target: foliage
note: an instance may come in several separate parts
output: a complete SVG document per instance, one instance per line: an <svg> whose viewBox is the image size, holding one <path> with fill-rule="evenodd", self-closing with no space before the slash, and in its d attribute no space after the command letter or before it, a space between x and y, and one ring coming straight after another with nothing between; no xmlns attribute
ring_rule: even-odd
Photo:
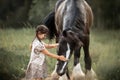
<svg viewBox="0 0 120 80"><path fill-rule="evenodd" d="M3 80L19 80L25 76L25 72L30 56L29 44L31 43L34 38L34 33L35 29L33 28L24 28L20 29L0 29L0 79ZM120 33L120 31L108 30L97 29L99 28L95 29L92 29L91 33L90 46L90 51L92 59L92 66L95 71L96 72L99 79L100 80L120 80L119 74L120 72L120 51L119 49L120 45L119 40L120 42L120 37L118 36ZM54 67L56 60L52 58L48 57L47 56L48 70L48 76L54 69ZM80 61L83 69L84 69L84 54L82 50L81 53L81 57ZM69 64L70 72L72 72L73 60L74 59L71 59ZM52 48L51 52L56 53L56 50ZM52 43L47 40L44 41L47 43Z"/></svg>
<svg viewBox="0 0 120 80"><path fill-rule="evenodd" d="M54 7L57 0L0 0L0 27L11 27L9 26L14 27L12 26L18 27L18 25L22 26L24 25L20 25L25 23L28 22L31 24L35 24L36 25L41 23L41 22L48 13L52 10L54 10ZM119 29L120 27L120 22L119 24L120 20L120 7L119 2L120 4L120 0L113 0L115 1L111 0L107 1L108 0L85 0L89 3L93 10L94 14L94 26L97 27L103 27L109 29Z"/></svg>
<svg viewBox="0 0 120 80"><path fill-rule="evenodd" d="M10 28L8 29L0 29L0 80L21 80L21 78L25 77L25 71L27 67L28 61L29 63L30 54L30 50L29 46L34 38L35 36L35 32L34 34L35 28L28 28L16 29ZM51 63L55 63L55 60L51 59L50 59L48 64L49 68L48 70L50 71L48 73L52 70L49 70L52 69L55 67L51 65ZM55 50L50 51L53 52L55 52Z"/></svg>
<svg viewBox="0 0 120 80"><path fill-rule="evenodd" d="M111 0L107 1L108 0L92 0L91 6L92 6L94 11L95 17L95 26L98 27L102 27L102 26L108 29L116 29L120 28L120 23L119 25L120 19L120 13L119 8L120 10L120 4L119 6L120 1L118 0L113 0L115 1Z"/></svg>
<svg viewBox="0 0 120 80"><path fill-rule="evenodd" d="M3 80L20 80L20 78L24 76L25 70L24 72L25 65L26 67L25 63L28 62L28 59L25 59L29 57L25 55L18 55L14 52L16 51L12 52L8 51L2 48L0 48L0 61L1 59L0 66L1 64L0 69L0 79ZM19 65L18 63L19 61Z"/></svg>
<svg viewBox="0 0 120 80"><path fill-rule="evenodd" d="M95 37L90 36L93 38L91 38L92 40L91 45L94 50L92 52L94 53L93 58L93 62L95 62L96 64L95 68L96 67L97 74L99 78L99 80L118 80L120 79L119 75L120 71L120 55L119 57L120 53L119 54L120 50L119 49L120 43L118 43L120 39L120 37L116 36L120 34L120 31L110 30L109 31L107 30L97 29L99 30L95 30L94 29L93 34ZM92 46L93 45L95 46ZM97 60L97 63L96 62Z"/></svg>
<svg viewBox="0 0 120 80"><path fill-rule="evenodd" d="M20 78L25 76L25 71L27 63L28 63L30 50L29 49L29 44L30 44L32 39L34 36L33 37L34 31L33 33L34 29L32 28L26 29L24 28L20 30L18 29L19 30L11 29L3 29L5 30L0 29L0 79L3 80L20 80Z"/></svg>
<svg viewBox="0 0 120 80"><path fill-rule="evenodd" d="M52 3L56 1L54 0L33 0L29 14L29 18L30 22L38 24L40 24L44 18L50 11L54 9L54 7L52 6L56 5Z"/></svg>
<svg viewBox="0 0 120 80"><path fill-rule="evenodd" d="M0 28L8 27L12 27L10 26L17 28L20 26L20 27L24 25L28 19L28 13L30 8L31 2L33 0L0 0Z"/></svg>

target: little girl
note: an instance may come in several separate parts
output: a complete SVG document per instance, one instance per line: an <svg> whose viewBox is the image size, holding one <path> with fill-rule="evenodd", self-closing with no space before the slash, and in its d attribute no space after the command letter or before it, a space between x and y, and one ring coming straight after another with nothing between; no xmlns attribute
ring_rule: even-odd
<svg viewBox="0 0 120 80"><path fill-rule="evenodd" d="M46 26L42 25L38 25L36 31L36 36L32 43L31 54L30 60L27 68L26 75L26 79L29 80L41 80L45 78L47 76L46 65L45 55L50 56L50 57L64 61L66 61L66 58L63 56L59 56L49 52L46 48L54 48L58 46L58 44L47 44L41 41L45 38L45 37L48 32L48 28Z"/></svg>

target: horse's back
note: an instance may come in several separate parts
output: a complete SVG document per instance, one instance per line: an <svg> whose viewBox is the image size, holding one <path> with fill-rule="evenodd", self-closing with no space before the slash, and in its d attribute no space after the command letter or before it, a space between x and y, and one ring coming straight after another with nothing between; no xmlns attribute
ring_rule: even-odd
<svg viewBox="0 0 120 80"><path fill-rule="evenodd" d="M93 13L91 8L85 0L84 2L85 8L87 12L86 15L86 25L87 27L91 27L93 23Z"/></svg>

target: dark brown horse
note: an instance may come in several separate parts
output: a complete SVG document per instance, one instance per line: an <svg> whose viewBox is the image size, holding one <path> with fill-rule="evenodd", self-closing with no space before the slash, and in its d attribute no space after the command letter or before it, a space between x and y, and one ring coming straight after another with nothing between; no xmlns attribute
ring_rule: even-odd
<svg viewBox="0 0 120 80"><path fill-rule="evenodd" d="M91 67L91 59L89 51L89 46L90 38L89 36L90 32L90 28L92 24L93 20L93 14L91 8L87 3L85 0L61 0L57 2L55 9L55 11L54 11L47 16L44 22L44 23L50 30L50 36L54 36L55 35L59 43L58 51L57 54L59 55L63 55L68 59L70 59L72 54L74 55L74 65L73 74L73 80L80 80L82 78L85 78L85 74L82 71L79 60L80 56L80 51L82 46L84 51L85 56L84 57L86 73L87 76L86 75L86 79L88 75L90 73L92 77L92 75L94 72ZM58 59L57 63L55 71L56 71L58 75L62 76L63 75L68 72L67 67L67 65L69 61L64 62L59 60ZM77 73L77 75L74 74L75 73ZM94 78L89 79L90 80ZM81 76L82 74L82 77Z"/></svg>

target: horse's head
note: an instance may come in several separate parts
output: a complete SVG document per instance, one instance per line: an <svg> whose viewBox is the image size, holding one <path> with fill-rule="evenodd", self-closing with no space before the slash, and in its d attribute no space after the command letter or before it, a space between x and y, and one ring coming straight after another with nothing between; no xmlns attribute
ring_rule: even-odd
<svg viewBox="0 0 120 80"><path fill-rule="evenodd" d="M60 76L64 74L66 71L67 65L70 58L72 54L73 51L83 45L79 38L77 37L76 33L70 30L64 30L61 37L60 38L58 50L58 55L62 55L66 57L66 59L68 59L68 61L65 62L63 61L58 60L57 67L57 72Z"/></svg>

